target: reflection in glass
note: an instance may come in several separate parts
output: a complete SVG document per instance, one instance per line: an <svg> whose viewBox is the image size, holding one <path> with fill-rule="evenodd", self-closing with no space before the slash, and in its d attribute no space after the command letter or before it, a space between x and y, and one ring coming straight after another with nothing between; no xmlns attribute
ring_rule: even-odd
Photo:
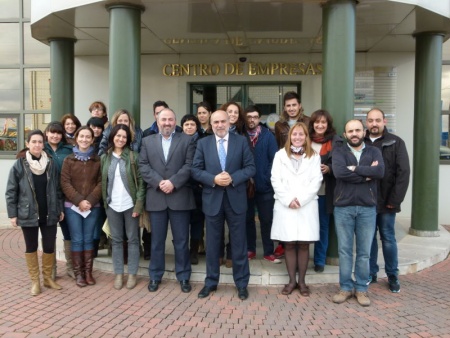
<svg viewBox="0 0 450 338"><path fill-rule="evenodd" d="M12 65L16 64L18 65L20 61L19 56L19 23L0 23L0 64L5 64Z"/></svg>
<svg viewBox="0 0 450 338"><path fill-rule="evenodd" d="M25 108L27 110L51 110L50 89L50 70L46 68L37 69L25 69L24 76L24 86Z"/></svg>
<svg viewBox="0 0 450 338"><path fill-rule="evenodd" d="M50 64L50 47L47 45L31 37L31 32L30 23L24 23L24 64Z"/></svg>
<svg viewBox="0 0 450 338"><path fill-rule="evenodd" d="M19 1L17 0L1 0L0 3L0 19L18 19L20 15L19 12Z"/></svg>
<svg viewBox="0 0 450 338"><path fill-rule="evenodd" d="M25 141L30 131L37 129L44 131L48 124L51 120L51 114L49 113L31 113L29 114L24 114L24 141Z"/></svg>
<svg viewBox="0 0 450 338"><path fill-rule="evenodd" d="M9 151L17 151L17 118L15 117L0 115L0 152Z"/></svg>
<svg viewBox="0 0 450 338"><path fill-rule="evenodd" d="M20 87L20 69L0 69L0 110L17 110L21 108Z"/></svg>

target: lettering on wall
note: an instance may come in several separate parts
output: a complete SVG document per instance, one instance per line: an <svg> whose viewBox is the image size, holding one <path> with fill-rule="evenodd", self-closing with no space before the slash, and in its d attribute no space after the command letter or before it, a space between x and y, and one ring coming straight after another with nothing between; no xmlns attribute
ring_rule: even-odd
<svg viewBox="0 0 450 338"><path fill-rule="evenodd" d="M181 64L179 63L165 64L162 69L163 76L176 77L187 76L202 77L222 75L229 76L241 76L245 75L252 76L268 76L279 75L288 76L311 75L318 75L322 74L322 63L314 63L302 62L298 63L290 62L272 62L266 63L250 62L246 63L236 62L237 63L209 64Z"/></svg>

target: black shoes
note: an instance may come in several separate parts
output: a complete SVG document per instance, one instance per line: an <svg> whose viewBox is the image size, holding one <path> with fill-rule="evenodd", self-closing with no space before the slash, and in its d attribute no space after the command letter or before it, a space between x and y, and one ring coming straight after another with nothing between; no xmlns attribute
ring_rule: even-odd
<svg viewBox="0 0 450 338"><path fill-rule="evenodd" d="M199 291L198 298L205 298L209 296L211 292L215 291L217 290L217 286L213 286L209 287L208 286L204 286L200 292Z"/></svg>
<svg viewBox="0 0 450 338"><path fill-rule="evenodd" d="M184 280L180 281L180 284L181 290L183 293L187 293L191 292L192 288L190 284L189 280Z"/></svg>
<svg viewBox="0 0 450 338"><path fill-rule="evenodd" d="M316 272L320 273L324 271L324 266L319 265L315 265L314 270Z"/></svg>
<svg viewBox="0 0 450 338"><path fill-rule="evenodd" d="M377 283L377 275L375 274L370 274L367 282L367 285L369 285L373 283Z"/></svg>
<svg viewBox="0 0 450 338"><path fill-rule="evenodd" d="M247 299L249 295L248 291L246 287L242 287L244 288L237 288L238 292L238 295L239 299L244 300L246 300Z"/></svg>
<svg viewBox="0 0 450 338"><path fill-rule="evenodd" d="M394 293L399 293L400 291L400 284L397 276L393 275L389 275L388 278L389 290Z"/></svg>
<svg viewBox="0 0 450 338"><path fill-rule="evenodd" d="M155 280L150 280L148 287L149 292L155 292L158 290L159 284L162 282Z"/></svg>

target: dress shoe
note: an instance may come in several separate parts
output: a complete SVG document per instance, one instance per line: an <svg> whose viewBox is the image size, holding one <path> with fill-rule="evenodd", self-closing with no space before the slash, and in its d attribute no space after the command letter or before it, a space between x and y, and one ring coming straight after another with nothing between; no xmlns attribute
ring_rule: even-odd
<svg viewBox="0 0 450 338"><path fill-rule="evenodd" d="M160 282L161 281L154 280L150 280L148 287L149 292L156 292L158 289Z"/></svg>
<svg viewBox="0 0 450 338"><path fill-rule="evenodd" d="M238 295L239 299L244 300L246 300L247 299L249 295L248 291L246 287L242 287L244 288L237 288L238 292Z"/></svg>
<svg viewBox="0 0 450 338"><path fill-rule="evenodd" d="M187 293L191 292L192 288L190 284L189 280L183 280L181 281L180 282L181 290L183 293Z"/></svg>
<svg viewBox="0 0 450 338"><path fill-rule="evenodd" d="M209 287L208 286L204 286L200 292L199 291L198 298L205 298L209 296L211 292L215 291L217 290L217 286L213 286Z"/></svg>

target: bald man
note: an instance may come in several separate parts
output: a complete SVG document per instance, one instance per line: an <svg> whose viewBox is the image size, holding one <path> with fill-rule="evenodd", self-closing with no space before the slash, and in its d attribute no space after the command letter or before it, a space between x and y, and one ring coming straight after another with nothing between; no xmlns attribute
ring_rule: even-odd
<svg viewBox="0 0 450 338"><path fill-rule="evenodd" d="M213 113L210 120L214 134L198 141L192 168L192 177L203 185L203 210L206 220L206 240L207 246L206 257L207 263L205 285L198 295L199 298L204 298L217 289L220 275L219 257L220 246L225 220L229 229L232 247L233 275L239 298L243 301L249 297L247 287L250 275L247 255L246 222L247 201L246 190L247 181L254 176L256 171L253 157L246 138L242 136L229 132L230 124L228 114L224 111L220 110Z"/></svg>

